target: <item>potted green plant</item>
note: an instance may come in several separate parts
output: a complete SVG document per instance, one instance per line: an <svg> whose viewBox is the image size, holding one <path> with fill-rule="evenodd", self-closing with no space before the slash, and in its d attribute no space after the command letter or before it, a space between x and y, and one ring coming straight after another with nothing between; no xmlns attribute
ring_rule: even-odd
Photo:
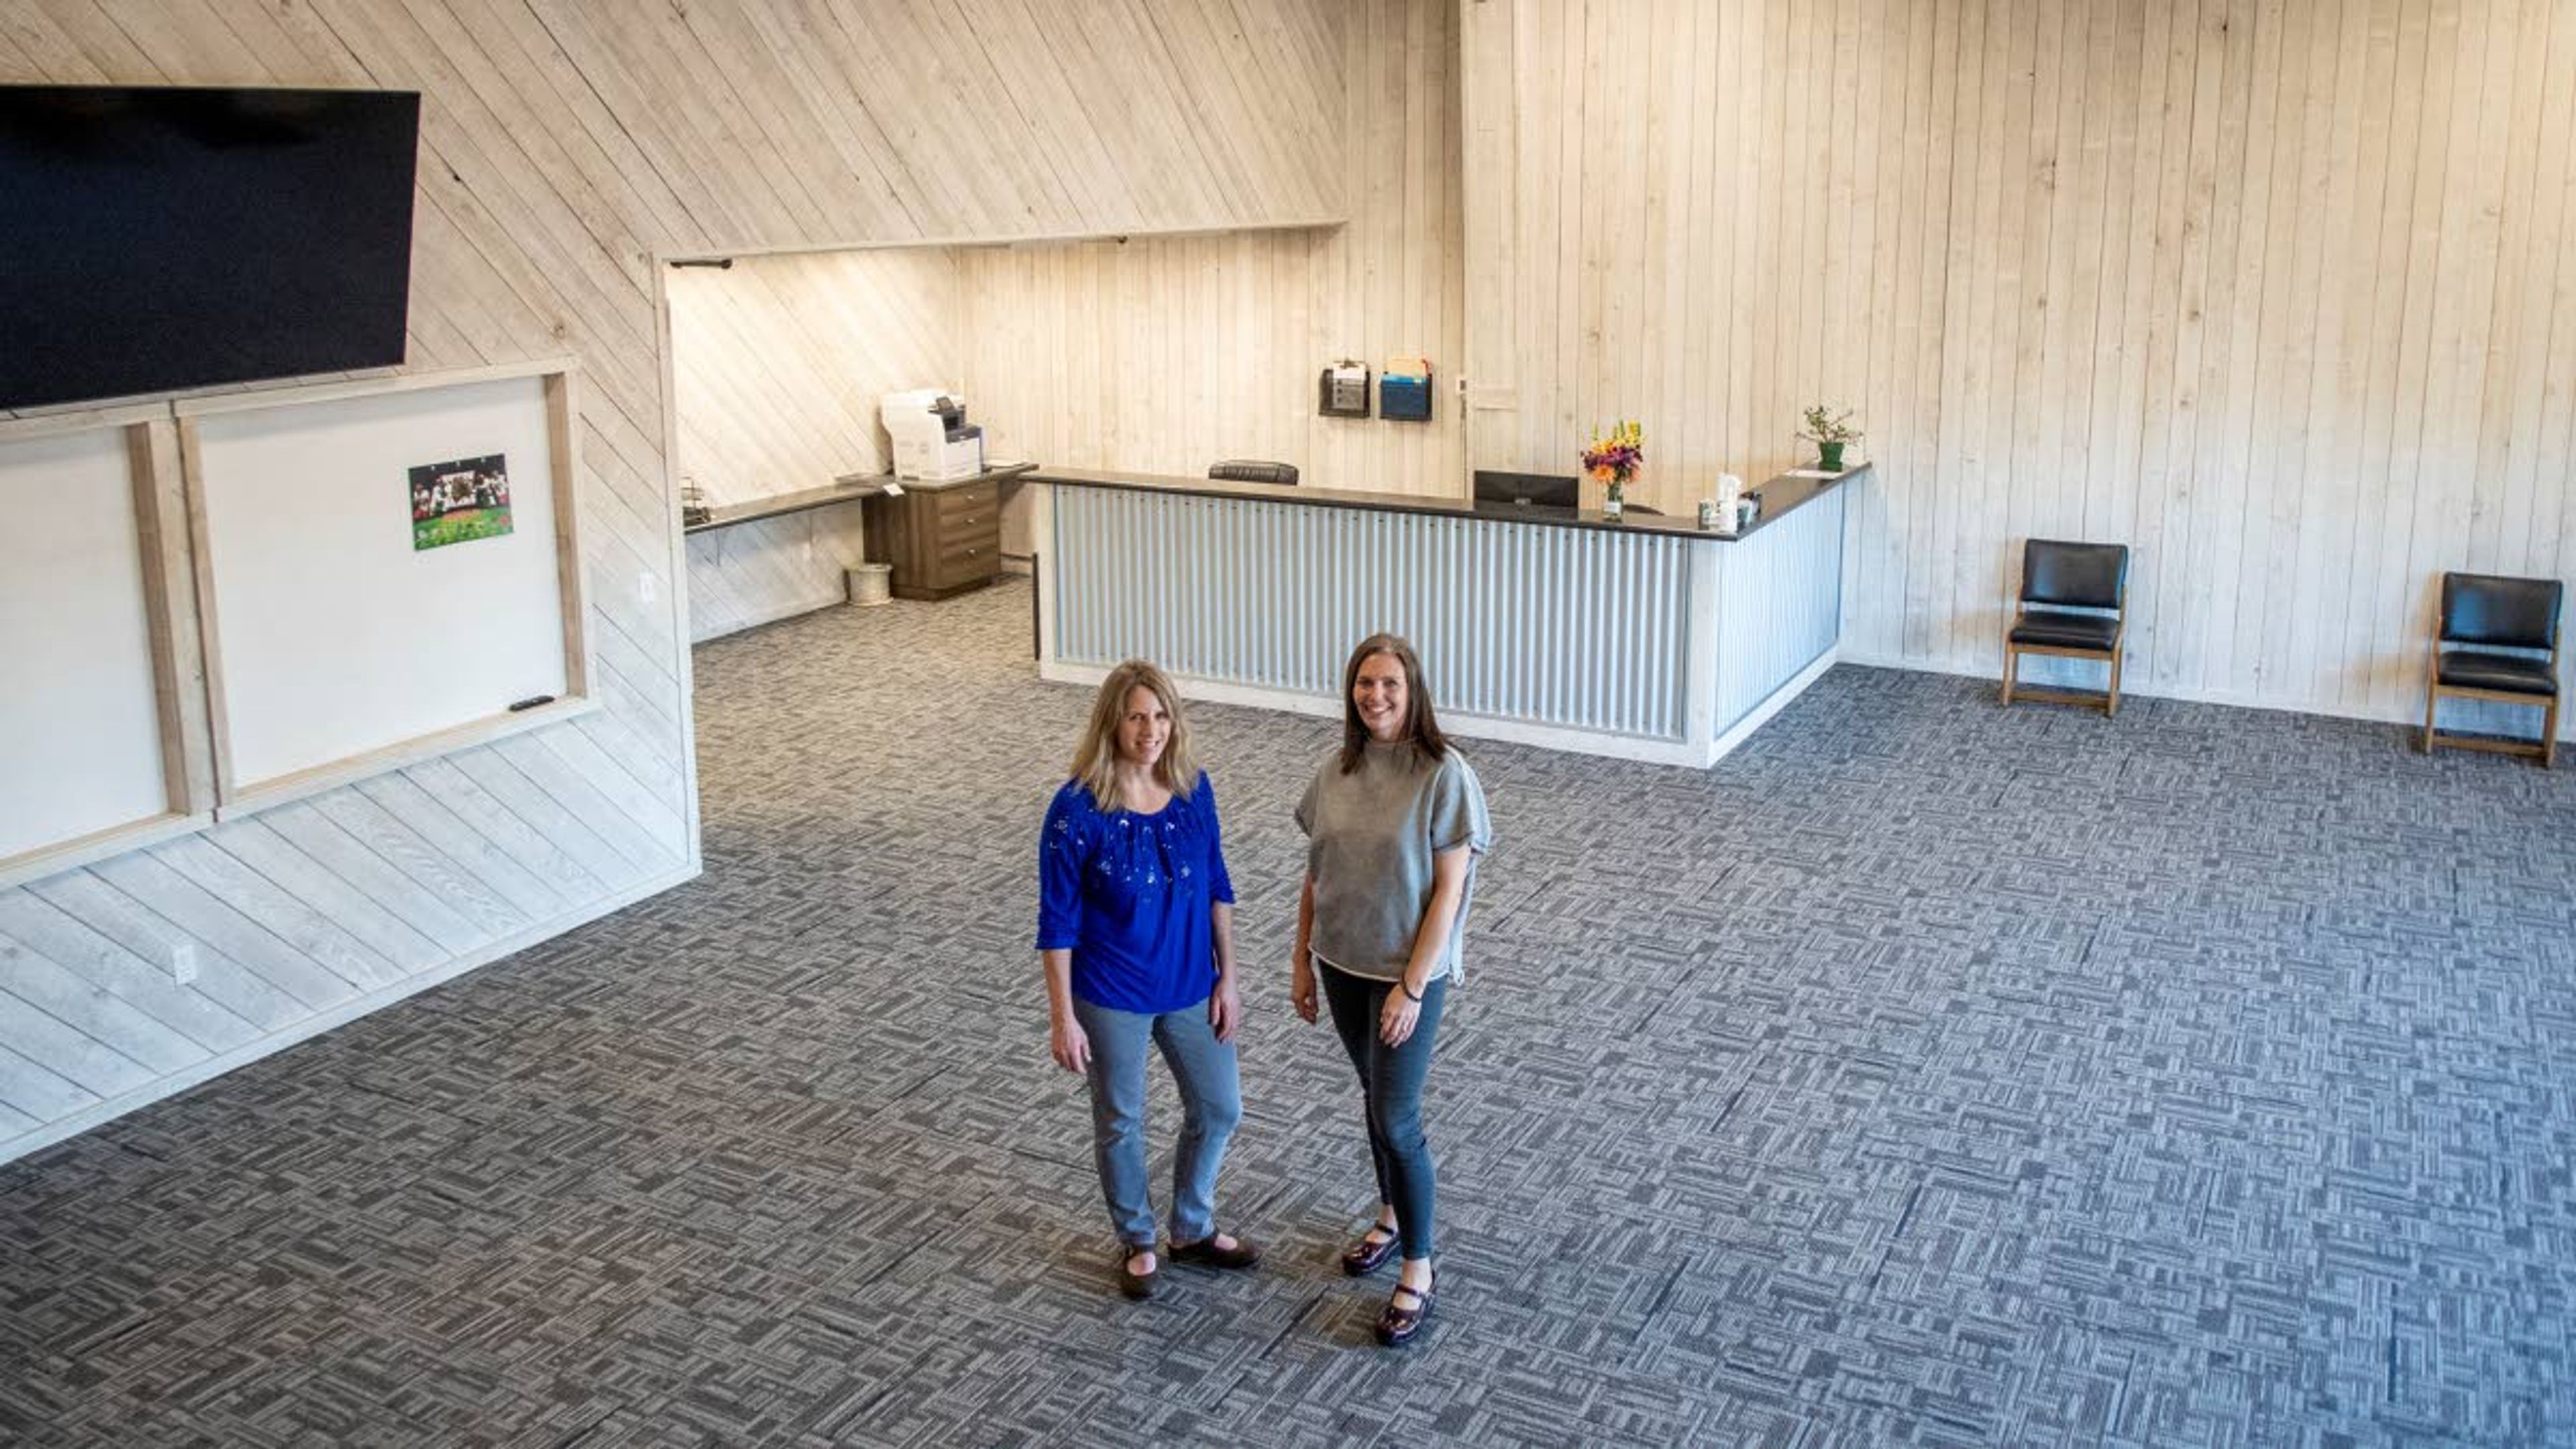
<svg viewBox="0 0 2576 1449"><path fill-rule="evenodd" d="M1849 425L1850 410L1831 415L1823 404L1817 404L1806 409L1803 415L1805 427L1797 436L1816 443L1820 453L1819 466L1825 471L1837 473L1844 471L1844 452L1848 443L1863 436L1862 431Z"/></svg>

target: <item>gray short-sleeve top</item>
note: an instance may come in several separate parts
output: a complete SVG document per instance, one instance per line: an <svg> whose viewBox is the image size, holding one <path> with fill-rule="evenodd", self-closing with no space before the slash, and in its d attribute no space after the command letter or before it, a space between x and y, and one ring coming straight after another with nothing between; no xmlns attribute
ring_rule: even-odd
<svg viewBox="0 0 2576 1449"><path fill-rule="evenodd" d="M1491 846L1491 827L1482 786L1466 758L1453 746L1435 763L1411 742L1391 744L1370 740L1357 769L1344 774L1337 749L1324 758L1296 811L1297 823L1310 839L1308 869L1315 891L1312 951L1326 963L1349 974L1379 980L1401 979L1432 898L1434 855L1464 844L1480 857ZM1435 975L1460 974L1460 950L1474 888L1474 863L1471 859L1464 897Z"/></svg>

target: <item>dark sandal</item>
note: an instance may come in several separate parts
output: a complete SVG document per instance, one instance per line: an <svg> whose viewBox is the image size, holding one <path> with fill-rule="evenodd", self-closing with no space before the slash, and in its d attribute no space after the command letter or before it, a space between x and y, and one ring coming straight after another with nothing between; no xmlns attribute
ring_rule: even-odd
<svg viewBox="0 0 2576 1449"><path fill-rule="evenodd" d="M1381 1224L1373 1224L1364 1235L1345 1248L1340 1259L1342 1270L1346 1275L1356 1277L1368 1275L1383 1265L1394 1253L1400 1242L1400 1230ZM1372 1235L1382 1233L1388 1235L1381 1241L1373 1240Z"/></svg>
<svg viewBox="0 0 2576 1449"><path fill-rule="evenodd" d="M1234 1247L1219 1247L1215 1241L1218 1234L1212 1232L1208 1237L1186 1244L1175 1242L1170 1249L1170 1257L1176 1262L1217 1269L1233 1270L1248 1269L1257 1265L1261 1258L1261 1250L1250 1241L1238 1237Z"/></svg>
<svg viewBox="0 0 2576 1449"><path fill-rule="evenodd" d="M1121 1294L1132 1300L1146 1300L1152 1298L1157 1290L1160 1271L1159 1258L1155 1271L1140 1275L1129 1271L1128 1262L1139 1253L1154 1251L1150 1246L1144 1247L1121 1243L1118 1248L1115 1263Z"/></svg>
<svg viewBox="0 0 2576 1449"><path fill-rule="evenodd" d="M1429 1289L1419 1291L1399 1285L1394 1291L1375 1325L1376 1337L1381 1344L1392 1347L1404 1344L1416 1335L1432 1312L1433 1294ZM1407 1296L1415 1298L1417 1306L1409 1309L1400 1306L1398 1299Z"/></svg>

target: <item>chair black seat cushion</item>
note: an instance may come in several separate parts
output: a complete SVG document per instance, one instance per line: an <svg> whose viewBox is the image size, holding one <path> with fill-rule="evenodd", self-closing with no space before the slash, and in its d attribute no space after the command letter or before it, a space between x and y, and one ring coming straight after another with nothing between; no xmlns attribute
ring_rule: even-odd
<svg viewBox="0 0 2576 1449"><path fill-rule="evenodd" d="M2010 643L2027 647L2091 649L2109 651L2114 645L2120 621L2114 617L2037 610L2024 612L2009 632Z"/></svg>
<svg viewBox="0 0 2576 1449"><path fill-rule="evenodd" d="M2457 649L2441 652L2437 673L2439 683L2446 686L2514 692L2553 697L2559 690L2549 660Z"/></svg>
<svg viewBox="0 0 2576 1449"><path fill-rule="evenodd" d="M1293 486L1299 483L1299 470L1295 465L1283 462L1235 459L1221 461L1211 466L1207 476L1212 480L1249 482Z"/></svg>

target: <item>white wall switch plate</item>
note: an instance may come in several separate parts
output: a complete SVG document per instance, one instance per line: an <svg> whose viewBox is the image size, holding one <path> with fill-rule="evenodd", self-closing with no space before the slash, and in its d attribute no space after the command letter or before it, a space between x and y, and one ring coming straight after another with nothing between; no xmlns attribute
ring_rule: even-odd
<svg viewBox="0 0 2576 1449"><path fill-rule="evenodd" d="M194 982L199 971L195 944L190 941L181 941L173 944L170 950L170 970L174 981L180 984L188 984Z"/></svg>
<svg viewBox="0 0 2576 1449"><path fill-rule="evenodd" d="M655 575L649 571L638 574L637 593L640 604L649 606L655 601L657 593L657 580Z"/></svg>

